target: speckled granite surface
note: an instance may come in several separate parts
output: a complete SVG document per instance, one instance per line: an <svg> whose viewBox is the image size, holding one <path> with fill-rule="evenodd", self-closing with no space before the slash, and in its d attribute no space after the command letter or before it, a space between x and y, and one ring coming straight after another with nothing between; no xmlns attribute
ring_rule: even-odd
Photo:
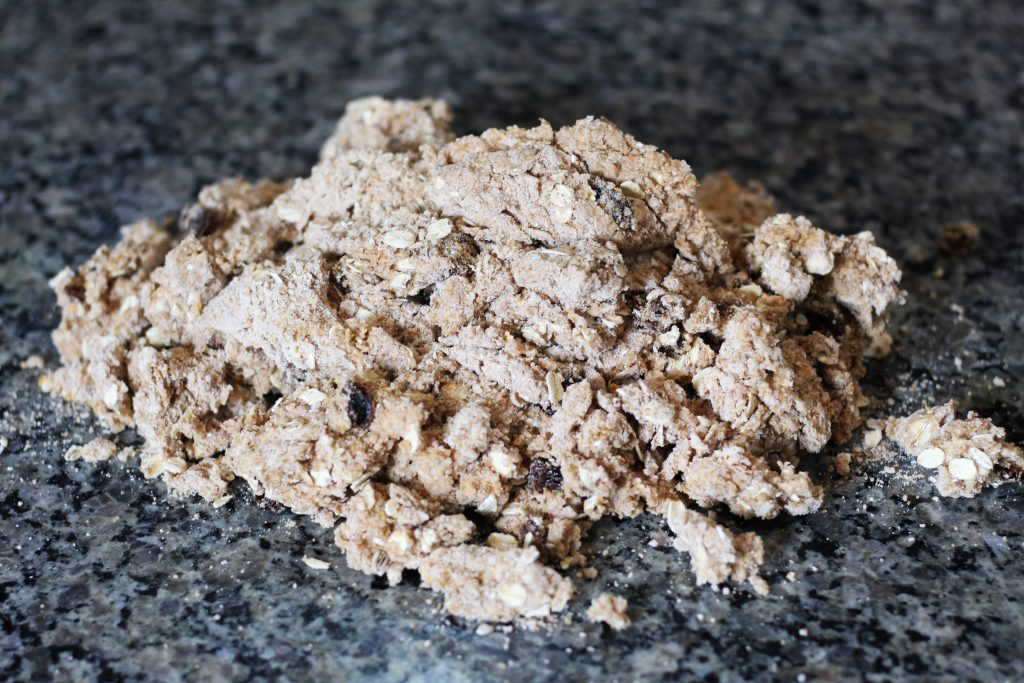
<svg viewBox="0 0 1024 683"><path fill-rule="evenodd" d="M176 211L204 183L228 174L286 176L305 170L348 98L365 94L446 96L456 106L462 132L544 116L559 124L596 112L687 159L700 173L720 168L763 180L785 206L837 231L873 230L903 264L911 302L896 316L896 356L873 366L869 383L875 396L896 396L895 411L955 395L1005 425L1016 442L1024 441L1024 204L1020 193L1024 179L1024 15L1012 0L969 8L950 2L741 3L730 13L707 1L672 9L640 0L604 3L353 2L349 3L230 2L208 11L201 2L70 3L2 1L0 8L0 432L10 442L0 461L0 680L329 680L360 677L377 680L841 680L1014 681L1024 679L1024 490L1013 484L968 501L934 500L930 485L898 461L872 463L832 488L824 513L749 526L765 533L772 597L696 589L684 558L646 542L668 536L652 519L599 526L589 547L601 576L581 586L571 622L546 631L475 635L472 625L436 613L437 598L408 584L391 590L344 568L325 530L246 503L244 494L223 509L171 500L127 466L61 462L62 451L96 433L85 413L42 396L20 360L37 350L54 363L47 332L56 322L45 280L67 262L78 262L130 219ZM589 595L606 587L629 597L635 626L619 634L580 620ZM967 217L983 227L982 245L967 259L946 258L934 246L941 223ZM318 572L301 563L303 553L331 560L336 567Z"/></svg>

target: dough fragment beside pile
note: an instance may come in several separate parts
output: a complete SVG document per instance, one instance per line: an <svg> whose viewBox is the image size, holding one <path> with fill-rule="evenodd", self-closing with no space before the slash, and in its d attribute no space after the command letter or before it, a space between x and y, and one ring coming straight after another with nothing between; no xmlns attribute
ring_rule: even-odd
<svg viewBox="0 0 1024 683"><path fill-rule="evenodd" d="M1024 471L1024 454L1019 447L1005 441L1005 430L993 424L991 420L970 412L962 420L956 417L959 402L952 400L943 405L924 408L904 418L891 418L887 425L887 435L916 460L919 466L935 472L932 480L940 495L954 497L973 497L987 486L996 486L1019 478Z"/></svg>
<svg viewBox="0 0 1024 683"><path fill-rule="evenodd" d="M467 618L504 621L563 610L574 590L566 571L587 563L580 544L595 520L651 512L666 519L701 582L746 581L763 593L761 540L753 533L735 534L702 510L719 507L745 519L807 514L821 505L821 490L797 465L800 456L849 439L861 422L864 347L882 334L887 307L900 298L899 269L867 233L846 237L825 233L803 218L777 213L765 190L716 175L702 190L690 167L600 119L588 118L566 127L505 128L457 138L447 128L452 113L441 101L388 101L374 98L353 102L308 177L284 183L227 180L206 188L176 222L142 221L124 228L121 242L52 280L64 317L54 336L64 366L43 380L54 394L89 406L109 430L133 428L146 439L140 455L145 476L163 478L171 491L223 504L236 477L264 497L330 526L351 567L399 582L404 570L419 570L425 586L443 592L447 610Z"/></svg>

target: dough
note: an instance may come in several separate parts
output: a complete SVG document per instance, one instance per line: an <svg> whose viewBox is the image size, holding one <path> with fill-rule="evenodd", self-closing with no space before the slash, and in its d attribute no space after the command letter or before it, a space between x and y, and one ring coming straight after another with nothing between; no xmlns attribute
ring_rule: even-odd
<svg viewBox="0 0 1024 683"><path fill-rule="evenodd" d="M994 425L991 420L969 411L965 419L956 419L957 401L950 401L944 405L922 409L907 417L890 419L887 424L887 435L916 460L918 465L935 472L932 480L941 495L956 497L973 497L987 486L995 486L1020 477L1024 469L1024 453L1016 446L1005 441L1005 430Z"/></svg>
<svg viewBox="0 0 1024 683"><path fill-rule="evenodd" d="M308 177L285 183L227 180L206 188L177 221L128 225L119 244L52 280L64 318L53 336L64 364L42 382L56 395L88 405L111 431L133 426L145 440L139 459L145 476L162 477L171 491L223 504L239 478L261 496L330 526L351 567L398 582L405 570L419 570L424 586L443 592L447 610L469 618L505 621L563 610L574 589L562 571L587 563L580 544L591 525L603 516L633 517L647 510L665 518L701 583L748 580L759 593L768 588L757 572L764 553L757 535L732 533L701 510L720 506L745 519L807 514L821 505L821 489L796 468L797 455L846 441L861 422L864 345L882 334L886 308L900 297L898 268L867 234L840 238L775 209L764 188L715 175L702 189L687 164L638 141L603 119L588 118L557 130L545 122L455 138L447 127L452 114L444 103L369 99L352 102ZM600 598L593 615L617 627L627 622L618 600ZM110 457L113 445L100 444L75 453L80 457Z"/></svg>

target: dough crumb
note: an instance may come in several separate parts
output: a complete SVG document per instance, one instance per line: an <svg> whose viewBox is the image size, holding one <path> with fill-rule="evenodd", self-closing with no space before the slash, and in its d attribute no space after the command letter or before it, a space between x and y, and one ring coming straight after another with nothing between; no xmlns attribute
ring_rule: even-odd
<svg viewBox="0 0 1024 683"><path fill-rule="evenodd" d="M623 597L603 592L597 595L592 601L586 612L587 619L592 622L604 623L616 630L621 630L630 625L631 621L627 613L628 601Z"/></svg>
<svg viewBox="0 0 1024 683"><path fill-rule="evenodd" d="M882 332L870 338L869 342L864 352L864 356L868 358L877 359L888 357L891 354L894 341L893 337L887 332Z"/></svg>
<svg viewBox="0 0 1024 683"><path fill-rule="evenodd" d="M66 461L82 460L88 462L98 462L107 460L114 456L118 449L116 445L108 439L104 438L97 438L84 445L76 445L71 447L65 452L64 457Z"/></svg>
<svg viewBox="0 0 1024 683"><path fill-rule="evenodd" d="M874 448L880 444L882 439L882 431L879 429L871 429L864 432L862 444L863 448L868 449Z"/></svg>
<svg viewBox="0 0 1024 683"><path fill-rule="evenodd" d="M41 355L33 354L24 359L20 364L20 369L40 369L45 366L45 362Z"/></svg>
<svg viewBox="0 0 1024 683"><path fill-rule="evenodd" d="M839 452L833 459L832 464L832 468L836 475L844 478L849 476L852 456L849 452Z"/></svg>
<svg viewBox="0 0 1024 683"><path fill-rule="evenodd" d="M676 535L675 547L690 554L691 560L698 583L718 584L728 579L739 581L749 580L755 591L763 595L768 593L768 584L758 575L758 569L763 560L763 547L761 539L753 533L734 535L708 517L685 507L681 502L673 501L668 508L668 525Z"/></svg>
<svg viewBox="0 0 1024 683"><path fill-rule="evenodd" d="M923 468L936 471L932 480L941 496L973 497L987 486L995 486L1019 479L1024 471L1024 454L1019 447L1005 441L1005 430L993 424L991 420L969 411L964 419L956 419L957 401L952 400L944 405L922 409L904 418L889 419L886 429L887 436L894 441Z"/></svg>

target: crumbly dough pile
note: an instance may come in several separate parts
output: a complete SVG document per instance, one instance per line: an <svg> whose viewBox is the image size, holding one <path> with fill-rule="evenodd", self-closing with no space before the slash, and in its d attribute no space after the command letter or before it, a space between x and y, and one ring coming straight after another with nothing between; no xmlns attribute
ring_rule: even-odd
<svg viewBox="0 0 1024 683"><path fill-rule="evenodd" d="M44 381L55 394L88 405L111 430L134 427L145 440L140 462L146 477L162 477L171 491L224 503L233 478L241 478L258 494L333 528L350 566L399 582L404 570L419 570L424 585L444 593L447 610L466 617L500 621L561 611L574 591L565 571L586 564L580 542L596 519L635 516L646 510L665 518L701 583L748 580L761 593L762 541L752 533L736 535L700 510L721 507L744 519L806 514L821 505L821 490L796 465L799 455L847 441L861 423L863 354L869 340L881 336L886 308L900 297L898 268L867 233L837 237L776 209L764 188L713 175L701 188L688 166L597 118L556 129L545 122L454 139L445 103L370 99L353 102L307 178L283 183L228 180L206 188L175 222L142 221L124 228L122 241L52 280L64 318L53 336L64 365ZM87 454L113 453L105 444Z"/></svg>
<svg viewBox="0 0 1024 683"><path fill-rule="evenodd" d="M957 401L950 401L944 405L922 409L905 418L891 418L887 424L886 434L916 460L921 467L936 471L932 480L941 496L973 497L987 486L993 486L1019 479L1024 470L1024 453L1016 446L1005 441L1005 430L994 425L991 420L970 412L965 419L956 419Z"/></svg>

